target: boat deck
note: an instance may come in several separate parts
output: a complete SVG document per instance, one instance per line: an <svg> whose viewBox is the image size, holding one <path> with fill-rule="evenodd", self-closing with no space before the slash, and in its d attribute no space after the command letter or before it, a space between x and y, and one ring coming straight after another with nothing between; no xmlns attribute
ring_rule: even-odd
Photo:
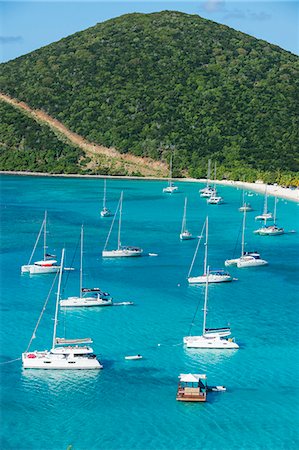
<svg viewBox="0 0 299 450"><path fill-rule="evenodd" d="M205 402L206 400L207 395L206 394L206 390L202 391L200 387L183 387L179 386L177 393L176 399L177 401L194 402Z"/></svg>

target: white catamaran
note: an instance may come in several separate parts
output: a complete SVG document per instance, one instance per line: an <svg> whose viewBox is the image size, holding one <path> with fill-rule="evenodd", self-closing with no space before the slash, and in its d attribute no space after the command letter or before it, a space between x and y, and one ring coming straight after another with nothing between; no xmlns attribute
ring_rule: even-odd
<svg viewBox="0 0 299 450"><path fill-rule="evenodd" d="M208 286L209 284L208 277L206 277L206 283L204 303L203 314L203 322L202 335L198 336L189 335L183 338L183 341L187 348L216 349L238 349L239 347L233 338L226 338L231 335L231 331L229 327L217 328L206 328L207 309L208 295ZM206 273L209 275L209 266Z"/></svg>
<svg viewBox="0 0 299 450"><path fill-rule="evenodd" d="M224 201L222 197L218 195L217 196L216 181L216 176L217 166L215 161L214 174L214 192L209 197L207 200L207 203L213 205L218 205L223 203Z"/></svg>
<svg viewBox="0 0 299 450"><path fill-rule="evenodd" d="M169 193L171 194L178 191L178 187L173 184L172 179L172 161L173 157L171 153L170 164L170 170L168 182L168 186L165 188L163 188L163 193Z"/></svg>
<svg viewBox="0 0 299 450"><path fill-rule="evenodd" d="M121 243L121 230L122 214L123 192L121 192L120 200L119 201L116 212L113 219L106 241L104 248L102 252L102 256L110 258L113 257L132 257L141 256L143 252L142 248L131 246L123 246ZM118 234L118 238L117 249L113 250L106 250L113 227L118 212L119 210L119 219Z"/></svg>
<svg viewBox="0 0 299 450"><path fill-rule="evenodd" d="M262 236L274 236L281 235L285 233L284 228L280 227L279 228L276 224L277 200L277 197L275 197L274 210L274 215L273 219L274 223L273 225L267 226L267 219L264 219L264 226L253 232L256 234L258 234Z"/></svg>
<svg viewBox="0 0 299 450"><path fill-rule="evenodd" d="M246 209L244 209L243 214L242 234L241 249L241 256L237 258L231 259L227 259L225 262L225 266L237 266L238 268L253 267L266 265L269 263L265 260L261 259L260 255L257 251L249 252L245 252L245 239L246 217Z"/></svg>
<svg viewBox="0 0 299 450"><path fill-rule="evenodd" d="M180 238L182 240L188 240L192 239L192 233L189 231L188 230L186 226L186 217L187 201L187 197L185 197L184 210L181 229Z"/></svg>
<svg viewBox="0 0 299 450"><path fill-rule="evenodd" d="M205 244L204 267L203 274L199 276L192 277L190 276L192 271L193 267L201 240L201 237L200 237L197 245L187 278L190 284L201 284L206 283L208 277L209 283L215 283L228 282L233 281L232 276L226 271L222 269L209 271L209 275L207 274L208 260L208 217L207 217L200 236L201 236L203 232L205 226L206 232Z"/></svg>
<svg viewBox="0 0 299 450"><path fill-rule="evenodd" d="M200 196L204 198L208 198L214 195L216 195L216 191L214 186L213 188L210 184L211 166L211 161L209 158L208 162L207 181L206 187L203 187L205 188L199 190Z"/></svg>
<svg viewBox="0 0 299 450"><path fill-rule="evenodd" d="M42 312L38 320L26 351L22 355L22 364L24 369L54 369L58 370L91 369L100 369L103 367L98 359L93 353L93 349L85 344L92 343L91 338L77 339L72 339L58 338L56 335L58 320L58 314L62 275L63 272L64 248L62 253L57 292L56 301L53 333L52 346L51 350L37 351L39 350L29 351L32 341L36 337L36 333L46 307L50 294L49 295L43 307ZM53 282L51 291L54 285Z"/></svg>
<svg viewBox="0 0 299 450"><path fill-rule="evenodd" d="M27 265L21 266L21 272L24 273L36 274L55 273L59 271L60 267L57 262L54 256L47 253L47 245L46 241L47 235L47 211L45 211L45 215L35 243L34 247ZM44 242L43 249L44 249L43 256L43 260L36 261L32 265L32 260L37 246L41 236L43 231Z"/></svg>
<svg viewBox="0 0 299 450"><path fill-rule="evenodd" d="M65 299L60 300L60 307L83 307L112 306L113 304L112 299L109 294L104 292L99 288L83 288L83 249L84 229L82 224L81 229L81 237L80 260L80 281L79 296L75 296L69 297Z"/></svg>
<svg viewBox="0 0 299 450"><path fill-rule="evenodd" d="M101 217L109 217L113 216L113 213L107 208L106 203L106 179L104 179L104 190L103 203L103 207L100 213Z"/></svg>

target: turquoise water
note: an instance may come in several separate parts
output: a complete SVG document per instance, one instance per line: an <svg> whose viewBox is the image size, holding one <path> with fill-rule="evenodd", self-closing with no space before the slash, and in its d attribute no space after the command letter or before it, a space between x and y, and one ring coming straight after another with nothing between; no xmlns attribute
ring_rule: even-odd
<svg viewBox="0 0 299 450"><path fill-rule="evenodd" d="M274 237L260 237L251 232L257 227L253 216L262 209L263 197L255 194L248 199L256 211L248 214L246 241L250 250L259 250L262 257L269 261L269 267L229 270L239 281L226 284L210 286L208 326L223 326L229 323L240 347L237 351L205 351L187 350L181 345L183 336L187 335L199 301L203 300L203 287L187 286L186 278L196 244L196 240L180 242L179 238L185 195L188 195L187 223L194 235L199 234L205 217L209 211L210 243L210 263L214 268L223 267L224 260L233 256L242 216L238 211L242 192L225 186L218 189L227 202L223 206L208 206L198 195L199 183L179 183L180 192L171 196L161 193L165 183L149 181L107 180L108 207L115 211L120 192L124 191L123 220L123 244L137 245L160 256L111 260L102 260L101 253L112 219L99 217L102 199L103 180L2 176L1 181L2 218L1 233L1 363L19 357L26 348L54 276L20 276L20 266L28 262L46 208L49 214L48 237L49 251L59 255L62 247L66 247L67 266L71 264L78 241L81 223L85 224L85 285L98 286L111 293L115 301L135 301L135 306L72 310L60 315L59 328L62 337L66 329L68 337L93 337L93 349L100 357L105 369L99 372L23 371L20 361L2 365L2 415L1 419L2 449L65 449L71 444L74 450L97 449L145 449L298 449L298 366L298 233ZM220 384L227 386L227 393L210 393L206 404L179 403L175 400L178 377L181 372L206 373L210 385ZM32 350L50 348L55 300L53 296L39 328ZM297 203L280 200L278 204L278 223L288 230L299 229ZM78 291L78 271L70 273L64 288L64 295L76 295ZM145 358L138 361L125 361L124 355L141 353ZM202 264L202 247L193 273L200 273ZM194 333L201 329L201 313L192 328ZM74 261L75 267L79 267L78 251Z"/></svg>

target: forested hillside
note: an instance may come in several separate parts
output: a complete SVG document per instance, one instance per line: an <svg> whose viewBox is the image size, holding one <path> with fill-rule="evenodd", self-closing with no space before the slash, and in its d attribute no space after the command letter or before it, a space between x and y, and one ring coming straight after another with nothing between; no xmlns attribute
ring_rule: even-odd
<svg viewBox="0 0 299 450"><path fill-rule="evenodd" d="M79 161L85 154L78 148L68 144L61 139L58 139L54 132L47 126L38 123L22 112L12 106L0 101L0 114L1 118L0 129L0 164L1 170L37 171L41 172L58 173L81 173ZM84 166L84 158L82 163L82 170Z"/></svg>
<svg viewBox="0 0 299 450"><path fill-rule="evenodd" d="M151 14L130 14L97 25L10 62L1 65L1 90L33 107L42 109L88 140L136 155L168 160L170 151L174 152L175 176L184 171L193 176L204 176L208 157L218 161L220 176L251 179L261 176L279 180L283 176L294 177L299 168L298 145L298 94L299 66L298 57L273 45L198 16L168 11Z"/></svg>

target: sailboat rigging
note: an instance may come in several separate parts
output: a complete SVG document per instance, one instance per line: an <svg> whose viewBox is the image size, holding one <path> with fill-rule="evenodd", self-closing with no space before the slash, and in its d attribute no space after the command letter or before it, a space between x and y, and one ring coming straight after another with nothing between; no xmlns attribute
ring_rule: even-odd
<svg viewBox="0 0 299 450"><path fill-rule="evenodd" d="M273 218L272 213L268 211L268 197L267 190L267 186L266 184L265 193L264 202L263 213L255 217L255 220L271 220L272 222Z"/></svg>
<svg viewBox="0 0 299 450"><path fill-rule="evenodd" d="M266 260L261 259L260 254L255 251L245 251L245 240L246 218L246 209L243 210L242 233L241 250L241 254L239 258L229 259L225 260L225 266L237 266L238 268L253 267L266 265L268 264Z"/></svg>
<svg viewBox="0 0 299 450"><path fill-rule="evenodd" d="M205 228L206 232L205 241L205 246L204 261L203 274L199 276L191 277L191 273L197 254L199 247L199 242L198 242L191 265L188 275L188 282L191 284L199 284L206 283L207 277L209 282L209 283L213 283L228 282L232 281L233 279L230 274L222 269L216 270L210 270L209 275L207 274L208 260L208 218L207 216L203 229Z"/></svg>
<svg viewBox="0 0 299 450"><path fill-rule="evenodd" d="M44 219L40 229L34 246L31 255L27 264L21 266L21 273L39 274L52 273L56 273L60 270L60 266L57 264L56 256L48 253L47 248L48 250L47 243L47 211L45 211ZM43 259L35 262L32 265L32 260L34 255L42 233L43 231Z"/></svg>
<svg viewBox="0 0 299 450"><path fill-rule="evenodd" d="M277 203L277 197L275 197L274 208L274 214L273 218L274 224L269 226L269 224L267 227L267 218L264 219L264 226L253 232L256 234L258 234L262 236L275 236L284 234L285 232L283 228L276 225Z"/></svg>
<svg viewBox="0 0 299 450"><path fill-rule="evenodd" d="M108 306L112 306L113 304L112 299L108 293L104 292L99 288L83 288L83 250L84 232L84 228L82 224L81 228L80 239L81 243L80 248L80 279L79 296L75 296L69 297L65 299L60 300L60 307L85 307Z"/></svg>
<svg viewBox="0 0 299 450"><path fill-rule="evenodd" d="M211 159L208 160L207 179L207 183L205 188L199 190L200 196L204 198L208 198L214 195L216 195L216 191L215 188L210 185L211 165Z"/></svg>
<svg viewBox="0 0 299 450"><path fill-rule="evenodd" d="M192 239L192 233L189 231L188 230L186 226L186 217L187 201L187 197L185 197L184 210L181 229L180 238L182 240L188 240Z"/></svg>
<svg viewBox="0 0 299 450"><path fill-rule="evenodd" d="M218 205L223 203L223 199L221 196L217 195L216 183L216 179L217 165L215 161L214 172L214 192L209 197L207 200L207 203L210 204L214 205Z"/></svg>
<svg viewBox="0 0 299 450"><path fill-rule="evenodd" d="M116 212L113 219L105 244L104 248L102 252L102 257L132 257L141 256L143 252L142 248L131 246L123 246L121 243L121 236L122 214L123 196L123 192L121 192L120 200L119 201ZM118 236L117 249L113 250L107 250L107 248L112 230L114 225L115 219L119 212Z"/></svg>
<svg viewBox="0 0 299 450"><path fill-rule="evenodd" d="M103 207L100 213L101 217L109 217L113 216L113 213L107 208L106 201L106 179L104 179L104 188L103 203Z"/></svg>
<svg viewBox="0 0 299 450"><path fill-rule="evenodd" d="M171 194L178 191L178 187L173 184L172 179L172 168L173 160L173 156L171 153L170 164L170 171L168 181L168 186L165 188L163 188L163 193L169 193Z"/></svg>
<svg viewBox="0 0 299 450"><path fill-rule="evenodd" d="M238 349L239 347L237 343L231 338L226 338L231 335L230 327L214 328L206 328L207 313L208 311L207 306L208 300L209 270L209 265L207 269L207 274L205 286L205 292L203 312L203 318L202 335L198 336L190 335L183 338L183 341L187 348L200 348L205 349L209 348L216 349Z"/></svg>
<svg viewBox="0 0 299 450"><path fill-rule="evenodd" d="M22 364L24 369L53 369L57 370L92 369L100 369L103 367L100 362L93 353L93 349L86 345L88 343L92 343L91 338L75 339L70 339L72 340L57 337L58 313L58 307L60 296L61 285L65 250L62 249L61 264L59 273L58 286L56 298L52 345L51 350L37 351L39 350L29 351L32 340L36 337L36 333L45 309L45 304L39 318L33 334L26 351L22 355ZM80 344L85 344L81 347Z"/></svg>

